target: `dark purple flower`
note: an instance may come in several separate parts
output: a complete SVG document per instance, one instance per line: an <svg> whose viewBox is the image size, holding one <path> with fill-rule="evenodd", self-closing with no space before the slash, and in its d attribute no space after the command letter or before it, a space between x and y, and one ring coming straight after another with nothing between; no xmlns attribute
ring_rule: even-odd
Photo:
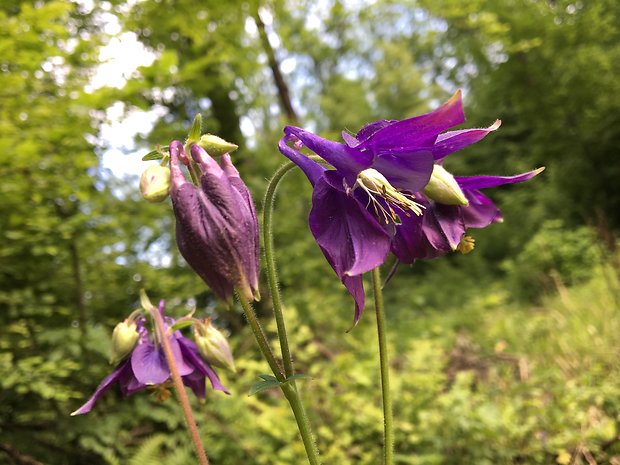
<svg viewBox="0 0 620 465"><path fill-rule="evenodd" d="M431 199L429 195L417 192L416 199L425 207L424 214L420 217L405 217L398 228L392 242L391 250L401 263L411 264L416 260L436 258L457 250L466 253L473 249L473 240L466 234L468 228L483 228L489 225L503 220L501 213L492 200L482 193L479 189L522 182L530 179L540 173L544 168L539 169L513 176L487 176L453 177L464 198L462 204L449 204Z"/></svg>
<svg viewBox="0 0 620 465"><path fill-rule="evenodd" d="M189 162L181 142L173 141L170 146L171 166L171 195L176 221L176 237L180 252L192 268L221 299L230 302L236 287L247 300L258 299L259 251L258 226L254 205L249 192L227 154L222 155L220 165L197 144L190 148L192 158L202 172L200 178L200 187L186 180L180 164Z"/></svg>
<svg viewBox="0 0 620 465"><path fill-rule="evenodd" d="M112 373L105 378L85 404L70 415L81 415L89 412L100 397L114 385L118 383L122 394L128 396L145 388L164 384L170 377L170 371L162 347L151 338L145 326L143 317L138 322L139 341L129 357L119 364ZM197 397L205 398L205 381L209 380L213 389L228 393L211 366L202 359L195 343L182 335L178 330L168 337L175 360L184 384L192 389ZM173 318L165 317L165 323L167 327L173 326L174 322ZM163 312L163 301L158 311Z"/></svg>
<svg viewBox="0 0 620 465"><path fill-rule="evenodd" d="M354 136L343 132L344 144L327 140L299 128L288 126L284 129L285 136L279 142L280 151L303 170L314 188L309 222L311 230L319 246L330 264L355 300L355 324L359 320L364 306L364 295L362 274L382 264L390 249L392 239L400 223L406 218L421 216L421 205L413 193L421 191L429 181L434 164L449 154L478 141L499 126L498 122L488 128L441 132L464 121L460 90L449 101L433 112L401 121L380 120L365 126ZM304 145L335 168L327 169L299 152Z"/></svg>

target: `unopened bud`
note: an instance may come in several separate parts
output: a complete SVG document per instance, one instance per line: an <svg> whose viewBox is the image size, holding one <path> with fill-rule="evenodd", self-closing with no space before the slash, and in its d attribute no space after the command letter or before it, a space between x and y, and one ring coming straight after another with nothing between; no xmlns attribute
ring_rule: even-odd
<svg viewBox="0 0 620 465"><path fill-rule="evenodd" d="M431 177L423 192L428 198L445 205L458 205L465 206L470 205L468 201L453 175L446 170L441 165L435 164L433 170Z"/></svg>
<svg viewBox="0 0 620 465"><path fill-rule="evenodd" d="M140 181L140 190L142 195L147 201L155 203L164 201L169 196L170 182L170 169L166 166L152 165L143 172Z"/></svg>
<svg viewBox="0 0 620 465"><path fill-rule="evenodd" d="M213 157L220 156L226 153L232 152L238 148L238 145L228 142L221 138L217 136L210 134L205 134L201 136L198 145L204 149L209 155Z"/></svg>
<svg viewBox="0 0 620 465"><path fill-rule="evenodd" d="M117 324L113 331L112 338L112 354L110 362L112 364L116 364L132 352L138 341L140 336L138 332L136 323L132 320L126 320Z"/></svg>
<svg viewBox="0 0 620 465"><path fill-rule="evenodd" d="M204 322L195 324L194 329L194 333L196 344L202 356L209 364L235 372L236 370L231 350L228 342L224 335L216 328L212 324L210 320L205 320Z"/></svg>

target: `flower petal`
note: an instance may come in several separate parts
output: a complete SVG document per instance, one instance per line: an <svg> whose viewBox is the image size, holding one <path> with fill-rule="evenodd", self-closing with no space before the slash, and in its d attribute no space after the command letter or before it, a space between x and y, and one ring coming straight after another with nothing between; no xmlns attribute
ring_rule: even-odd
<svg viewBox="0 0 620 465"><path fill-rule="evenodd" d="M91 410L98 399L118 381L122 376L128 372L131 373L131 368L129 358L116 367L116 369L105 378L96 389L92 396L78 409L71 413L71 416L80 415L87 413Z"/></svg>
<svg viewBox="0 0 620 465"><path fill-rule="evenodd" d="M468 207L461 207L462 216L466 228L483 228L493 223L500 222L502 221L502 217L501 213L492 200L477 190L466 190L464 192L469 202Z"/></svg>
<svg viewBox="0 0 620 465"><path fill-rule="evenodd" d="M401 152L408 148L431 146L435 141L438 134L453 126L460 124L465 120L463 111L461 91L459 90L445 103L433 112L400 121L395 122L377 131L364 141L359 147L368 148L376 154L385 153L390 153L394 151Z"/></svg>
<svg viewBox="0 0 620 465"><path fill-rule="evenodd" d="M318 155L333 166L345 176L348 178L355 178L359 172L367 168L371 165L373 158L372 153L353 149L344 144L324 139L316 135L299 128L291 126L284 127L285 134L295 136L309 149Z"/></svg>
<svg viewBox="0 0 620 465"><path fill-rule="evenodd" d="M326 168L317 163L313 160L287 145L288 136L281 138L278 144L279 151L297 165L305 174L312 185L314 186L315 184L322 175Z"/></svg>
<svg viewBox="0 0 620 465"><path fill-rule="evenodd" d="M161 384L169 378L170 373L163 351L158 349L151 343L139 344L132 353L131 358L131 366L135 377L137 381L144 385L156 385Z"/></svg>
<svg viewBox="0 0 620 465"><path fill-rule="evenodd" d="M439 135L433 147L433 153L435 160L440 160L446 156L462 149L481 140L490 132L497 130L501 124L501 120L496 120L495 123L487 128L469 129L454 131L450 131Z"/></svg>
<svg viewBox="0 0 620 465"><path fill-rule="evenodd" d="M432 174L434 161L431 152L426 150L415 153L396 155L379 155L371 167L375 169L385 176L393 187L414 192L422 190L429 180Z"/></svg>
<svg viewBox="0 0 620 465"><path fill-rule="evenodd" d="M542 172L546 168L542 167L538 169L512 176L455 176L455 179L462 189L480 189L498 186L508 184L519 183L530 179Z"/></svg>
<svg viewBox="0 0 620 465"><path fill-rule="evenodd" d="M390 236L378 222L357 199L345 193L342 187L342 177L333 171L328 171L319 181L316 185L313 194L313 205L309 219L310 228L317 242L332 265L337 274L341 278L346 275L353 276L369 271L382 264L389 250Z"/></svg>

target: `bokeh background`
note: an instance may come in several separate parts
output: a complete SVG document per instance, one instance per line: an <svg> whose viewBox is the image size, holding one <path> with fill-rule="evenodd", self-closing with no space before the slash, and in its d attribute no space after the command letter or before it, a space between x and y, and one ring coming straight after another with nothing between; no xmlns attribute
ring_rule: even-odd
<svg viewBox="0 0 620 465"><path fill-rule="evenodd" d="M615 0L461 0L177 1L17 1L3 0L0 17L0 464L195 464L178 405L172 400L161 403L146 391L126 399L110 391L86 417L69 417L111 369L108 363L111 328L138 305L138 290L145 287L153 300L166 298L170 314L180 317L196 306L198 316L210 315L230 336L239 373L222 375L232 394L210 393L204 403L193 402L212 464L302 464L306 460L287 404L275 389L248 397L249 387L267 371L240 311L223 308L175 250L171 204L147 204L139 198L137 175L123 174L157 144L184 137L196 113L201 113L207 130L241 146L233 157L260 208L267 177L284 161L275 147L284 124L296 123L331 138L379 118L400 119L434 109L460 87L464 92L468 127L485 127L499 117L504 124L485 140L448 158L447 168L460 174L513 174L545 165L547 171L526 184L498 188L489 193L503 209L505 222L474 233L476 251L401 268L385 289L396 418L396 464L620 464L619 420L620 392L620 302L618 239L620 221L620 3ZM306 225L311 189L297 171L283 182L276 205L276 238L287 317L297 369L314 377L300 384L326 464L376 465L381 462L382 424L376 339L372 311L348 334L354 306L313 241ZM268 298L256 308L274 336Z"/></svg>

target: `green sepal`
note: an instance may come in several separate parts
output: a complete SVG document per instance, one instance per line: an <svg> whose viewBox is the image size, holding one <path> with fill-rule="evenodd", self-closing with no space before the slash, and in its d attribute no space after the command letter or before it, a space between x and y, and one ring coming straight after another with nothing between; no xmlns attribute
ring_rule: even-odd
<svg viewBox="0 0 620 465"><path fill-rule="evenodd" d="M175 331L192 326L194 322L190 320L185 320L187 321L183 321L175 322L170 328L171 331Z"/></svg>
<svg viewBox="0 0 620 465"><path fill-rule="evenodd" d="M200 112L195 117L193 123L191 127L188 135L187 144L193 143L197 143L200 139L201 135L202 119Z"/></svg>

